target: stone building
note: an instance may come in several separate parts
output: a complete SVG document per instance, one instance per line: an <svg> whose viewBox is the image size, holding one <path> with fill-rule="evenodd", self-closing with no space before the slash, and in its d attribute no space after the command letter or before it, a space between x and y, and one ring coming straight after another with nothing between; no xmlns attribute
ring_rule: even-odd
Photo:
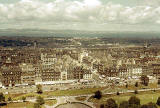
<svg viewBox="0 0 160 108"><path fill-rule="evenodd" d="M2 80L1 78L1 80L3 85L6 86L15 86L17 84L21 84L21 80L22 70L18 67L20 66L16 66L13 65L11 66L6 67L6 66L1 67Z"/></svg>

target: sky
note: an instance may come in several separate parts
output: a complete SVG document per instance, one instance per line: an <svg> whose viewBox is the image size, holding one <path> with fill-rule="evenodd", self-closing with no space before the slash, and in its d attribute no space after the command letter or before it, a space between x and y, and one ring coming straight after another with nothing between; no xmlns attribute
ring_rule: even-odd
<svg viewBox="0 0 160 108"><path fill-rule="evenodd" d="M66 29L81 30L114 31L152 31L157 32L160 28L160 0L0 0L0 29L57 29Z"/></svg>

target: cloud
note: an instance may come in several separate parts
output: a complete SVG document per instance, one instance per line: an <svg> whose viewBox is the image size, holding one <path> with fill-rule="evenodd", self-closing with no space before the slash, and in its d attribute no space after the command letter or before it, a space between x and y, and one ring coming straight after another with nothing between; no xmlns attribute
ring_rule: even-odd
<svg viewBox="0 0 160 108"><path fill-rule="evenodd" d="M138 24L145 23L160 24L160 7L152 5L152 6L147 5L128 7L130 6L126 6L119 4L114 4L110 2L104 4L99 0L90 0L76 1L72 1L58 0L50 2L45 2L38 0L21 0L21 1L13 3L7 4L0 4L0 21L6 23L15 22L15 24L21 22L26 22L47 23L61 23L65 22L78 23L97 23L101 24L106 23L112 23L133 24Z"/></svg>

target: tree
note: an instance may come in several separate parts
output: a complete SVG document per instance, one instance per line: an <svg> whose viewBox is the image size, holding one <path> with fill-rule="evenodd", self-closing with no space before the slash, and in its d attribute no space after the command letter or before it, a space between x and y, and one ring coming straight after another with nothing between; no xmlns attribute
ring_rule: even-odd
<svg viewBox="0 0 160 108"><path fill-rule="evenodd" d="M38 96L36 100L36 101L39 105L43 105L45 103L44 99L40 96Z"/></svg>
<svg viewBox="0 0 160 108"><path fill-rule="evenodd" d="M100 92L99 90L95 92L94 98L99 99L101 99L102 95L101 90Z"/></svg>
<svg viewBox="0 0 160 108"><path fill-rule="evenodd" d="M132 104L133 105L129 105L129 108L140 108L140 105Z"/></svg>
<svg viewBox="0 0 160 108"><path fill-rule="evenodd" d="M39 94L42 94L43 93L42 88L42 84L41 86L40 84L36 86L37 90L38 95Z"/></svg>
<svg viewBox="0 0 160 108"><path fill-rule="evenodd" d="M135 85L135 87L138 87L138 82L136 82Z"/></svg>
<svg viewBox="0 0 160 108"><path fill-rule="evenodd" d="M128 102L129 102L130 107L131 106L135 104L136 105L140 105L140 99L135 96L131 96Z"/></svg>
<svg viewBox="0 0 160 108"><path fill-rule="evenodd" d="M149 82L149 77L146 76L148 75L142 75L140 79L141 79L141 83L146 86L148 86Z"/></svg>
<svg viewBox="0 0 160 108"><path fill-rule="evenodd" d="M5 100L5 96L2 94L4 93L0 93L0 102L4 102Z"/></svg>
<svg viewBox="0 0 160 108"><path fill-rule="evenodd" d="M41 108L40 104L36 103L34 104L34 108Z"/></svg>
<svg viewBox="0 0 160 108"><path fill-rule="evenodd" d="M145 104L140 107L142 108L148 108L148 105Z"/></svg>
<svg viewBox="0 0 160 108"><path fill-rule="evenodd" d="M138 91L136 90L133 92L136 94L138 94Z"/></svg>
<svg viewBox="0 0 160 108"><path fill-rule="evenodd" d="M128 101L122 101L119 106L119 108L128 108L129 106L129 105Z"/></svg>
<svg viewBox="0 0 160 108"><path fill-rule="evenodd" d="M10 97L9 96L8 101L12 101L12 98Z"/></svg>
<svg viewBox="0 0 160 108"><path fill-rule="evenodd" d="M158 80L158 85L160 85L160 77Z"/></svg>
<svg viewBox="0 0 160 108"><path fill-rule="evenodd" d="M117 91L117 95L120 95L119 91L118 93Z"/></svg>
<svg viewBox="0 0 160 108"><path fill-rule="evenodd" d="M148 106L148 108L158 108L156 104L151 102L147 104Z"/></svg>
<svg viewBox="0 0 160 108"><path fill-rule="evenodd" d="M126 88L128 88L128 82L126 85Z"/></svg>
<svg viewBox="0 0 160 108"><path fill-rule="evenodd" d="M100 108L104 108L104 104L102 104L101 103Z"/></svg>
<svg viewBox="0 0 160 108"><path fill-rule="evenodd" d="M159 107L160 105L160 97L159 96L156 103Z"/></svg>
<svg viewBox="0 0 160 108"><path fill-rule="evenodd" d="M26 99L27 98L23 96L22 99L24 103Z"/></svg>
<svg viewBox="0 0 160 108"><path fill-rule="evenodd" d="M115 99L114 101L111 97L110 99L108 99L105 105L105 108L118 108L118 106L115 101Z"/></svg>

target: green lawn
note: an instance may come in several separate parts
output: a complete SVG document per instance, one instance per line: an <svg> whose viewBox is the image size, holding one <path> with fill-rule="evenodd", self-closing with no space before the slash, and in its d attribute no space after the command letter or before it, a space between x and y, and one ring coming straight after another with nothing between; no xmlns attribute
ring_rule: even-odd
<svg viewBox="0 0 160 108"><path fill-rule="evenodd" d="M44 98L52 96L67 96L76 95L91 94L97 91L98 90L102 90L105 88L85 88L83 89L66 90L59 90L53 91L45 92L42 94L32 93L22 94L24 93L18 94L9 94L5 95L5 96L7 102L9 96L10 98L11 96L12 100L21 100L23 96L24 97L27 97L25 98L30 97L35 97L40 96Z"/></svg>
<svg viewBox="0 0 160 108"><path fill-rule="evenodd" d="M152 92L154 91L149 91L145 92L140 92L140 93L135 95L134 93L130 93L117 95L105 95L99 100L95 99L91 97L89 100L90 102L97 103L101 104L106 102L107 99L112 98L116 101L117 104L121 103L123 101L128 101L128 99L132 96L136 96L141 100L141 104L146 104L150 102L156 103L157 100L160 95L160 91Z"/></svg>
<svg viewBox="0 0 160 108"><path fill-rule="evenodd" d="M45 103L46 105L51 106L52 106L57 103L57 100L46 100Z"/></svg>
<svg viewBox="0 0 160 108"><path fill-rule="evenodd" d="M74 98L78 101L85 101L86 100L86 96L82 96L80 97L79 97Z"/></svg>
<svg viewBox="0 0 160 108"><path fill-rule="evenodd" d="M34 103L26 102L22 102L24 103L10 103L5 106L1 106L1 108L26 108L24 107L29 108L33 108Z"/></svg>
<svg viewBox="0 0 160 108"><path fill-rule="evenodd" d="M28 93L26 94L11 94L5 95L6 100L7 102L8 97L11 97L13 101L14 100L21 100L23 96L26 97L38 97L36 96L47 97L43 94L32 93Z"/></svg>
<svg viewBox="0 0 160 108"><path fill-rule="evenodd" d="M104 88L83 88L85 89L81 89L67 90L59 90L51 92L45 92L44 95L53 96L66 96L77 95L90 94L91 94L97 91L97 90L101 90Z"/></svg>
<svg viewBox="0 0 160 108"><path fill-rule="evenodd" d="M0 108L33 108L34 104L35 103L28 102L24 102L22 103L10 103L5 106L1 106ZM57 100L47 100L46 99L45 104L51 106L57 103ZM41 107L44 108L44 106Z"/></svg>

